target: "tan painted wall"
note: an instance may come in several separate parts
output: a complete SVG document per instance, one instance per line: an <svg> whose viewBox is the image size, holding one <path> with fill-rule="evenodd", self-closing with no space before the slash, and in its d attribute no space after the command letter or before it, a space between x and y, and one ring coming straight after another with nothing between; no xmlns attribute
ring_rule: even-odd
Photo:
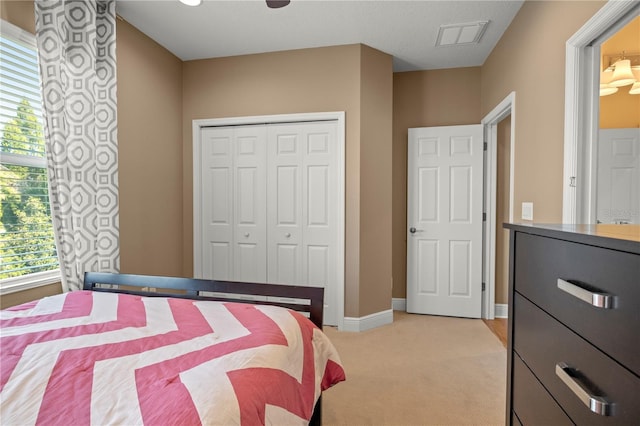
<svg viewBox="0 0 640 426"><path fill-rule="evenodd" d="M391 81L390 56L380 61L380 54L361 45L339 46L184 62L183 71L183 194L184 242L183 273L192 275L193 265L192 207L193 203L192 120L198 119L308 112L346 111L346 219L345 316L358 317L382 310L380 300L387 289L390 274L384 262L373 264L367 260L378 255L370 250L363 250L363 233L367 226L361 223L365 214L364 206L377 205L366 196L380 179L362 168L366 158L377 162L378 154L369 153L385 143L378 140L390 131L390 119L378 116L379 112L391 114L385 106L370 106L362 111L361 104L364 100L378 102L379 95L371 90L369 81L378 82L381 74L389 73L387 77ZM367 141L362 134L364 123L378 123L380 135ZM367 220L384 222L389 218L383 209L377 212L366 211ZM384 232L365 241L374 241L379 246L390 243ZM361 285L364 265L368 266L367 273L376 277L376 281ZM390 164L382 167L382 177L390 173ZM382 101L390 102L389 95L383 90ZM390 203L390 194L382 194L384 202ZM389 299L383 309L389 309ZM371 179L362 179L365 174Z"/></svg>
<svg viewBox="0 0 640 426"><path fill-rule="evenodd" d="M481 68L481 109L483 118L512 91L516 91L515 110L515 161L514 218L517 222L521 217L521 202L534 202L534 221L541 223L562 222L562 184L564 137L564 93L565 43L603 5L604 1L525 1L519 12Z"/></svg>
<svg viewBox="0 0 640 426"><path fill-rule="evenodd" d="M480 106L480 67L396 73L393 76L393 198L392 248L393 298L406 298L406 273L407 195L407 145L408 129L414 127L446 126L451 125L477 124L481 122Z"/></svg>
<svg viewBox="0 0 640 426"><path fill-rule="evenodd" d="M564 95L564 42L605 3L601 1L527 1L482 68L412 72L393 74L393 111L391 200L383 181L378 200L375 185L369 185L364 178L378 183L391 172L376 151L389 152L382 139L370 142L376 114L386 114L383 104L387 90L369 90L382 75L368 69L369 65L389 66L361 44L183 63L181 82L174 57L124 23L118 22L119 117L121 212L122 254L123 271L191 275L193 262L192 237L192 194L191 123L192 119L301 112L347 111L346 236L346 316L358 317L380 310L388 288L388 263L370 264L389 255L375 252L373 243L362 233L389 221L386 209L371 213L370 208L391 201L391 243L393 297L406 297L406 129L413 127L477 123L512 91L516 91L515 217L519 219L521 201L533 201L536 222L557 222L561 220ZM32 2L1 2L0 7L3 18L27 26L33 22ZM390 238L383 230L375 244L381 246ZM380 105L370 109L361 105L372 100L380 100ZM363 274L377 278L373 285L361 280Z"/></svg>
<svg viewBox="0 0 640 426"><path fill-rule="evenodd" d="M118 133L119 155L120 235L121 272L178 276L183 274L182 255L183 247L182 150L182 61L125 21L117 20Z"/></svg>
<svg viewBox="0 0 640 426"><path fill-rule="evenodd" d="M35 33L35 25L34 4L32 0L24 1L10 1L2 0L0 3L0 18L5 20L31 33Z"/></svg>
<svg viewBox="0 0 640 426"><path fill-rule="evenodd" d="M179 276L182 272L182 62L163 48L124 21L117 21L118 100L118 122L120 206L121 268L122 272ZM30 32L35 32L33 1L1 1L0 6L1 17ZM2 296L2 308L61 292L60 283Z"/></svg>
<svg viewBox="0 0 640 426"><path fill-rule="evenodd" d="M361 191L360 218L360 279L359 284L360 316L387 310L391 308L392 280L392 163L393 80L392 57L366 46L362 46L361 55L361 114L360 187Z"/></svg>
<svg viewBox="0 0 640 426"><path fill-rule="evenodd" d="M48 285L42 286L27 290L12 293L3 295L0 298L0 309L3 309L49 296L62 293L61 283L55 283Z"/></svg>
<svg viewBox="0 0 640 426"><path fill-rule="evenodd" d="M497 124L497 160L496 177L497 183L496 206L496 254L495 277L495 303L500 304L508 304L509 236L509 231L502 226L502 224L509 221L509 202L510 198L509 189L510 167L511 116L509 116Z"/></svg>
<svg viewBox="0 0 640 426"><path fill-rule="evenodd" d="M640 127L640 95L630 95L628 92L631 86L620 87L616 94L600 97L600 128L606 129L617 128L636 128ZM628 54L640 54L640 17L637 17L601 45L601 53L604 55L617 55L625 52Z"/></svg>

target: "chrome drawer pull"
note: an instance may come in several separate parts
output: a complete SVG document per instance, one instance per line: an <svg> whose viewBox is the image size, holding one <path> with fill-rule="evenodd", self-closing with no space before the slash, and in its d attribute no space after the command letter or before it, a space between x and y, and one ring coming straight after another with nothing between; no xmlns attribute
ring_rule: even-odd
<svg viewBox="0 0 640 426"><path fill-rule="evenodd" d="M557 287L562 290L575 297L586 302L595 307L606 309L613 309L613 296L605 293L592 292L570 282L561 279L557 279Z"/></svg>
<svg viewBox="0 0 640 426"><path fill-rule="evenodd" d="M560 362L556 364L555 373L563 382L591 411L599 415L606 416L610 416L612 412L611 408L613 404L607 401L603 398L599 396L591 395L587 389L576 378L572 376L570 372L572 369L565 362Z"/></svg>

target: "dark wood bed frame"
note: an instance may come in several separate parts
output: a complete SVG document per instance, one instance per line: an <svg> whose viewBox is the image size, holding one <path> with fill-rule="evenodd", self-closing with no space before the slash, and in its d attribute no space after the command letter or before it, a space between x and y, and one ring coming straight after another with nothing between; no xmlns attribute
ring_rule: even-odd
<svg viewBox="0 0 640 426"><path fill-rule="evenodd" d="M318 328L322 329L324 288L270 284L219 281L202 279L111 273L86 272L84 276L83 290L102 292L133 294L150 297L170 297L200 300L209 300L279 306L300 312L309 314L309 318ZM321 425L321 396L316 403L310 425ZM244 298L242 296L259 296L257 300Z"/></svg>

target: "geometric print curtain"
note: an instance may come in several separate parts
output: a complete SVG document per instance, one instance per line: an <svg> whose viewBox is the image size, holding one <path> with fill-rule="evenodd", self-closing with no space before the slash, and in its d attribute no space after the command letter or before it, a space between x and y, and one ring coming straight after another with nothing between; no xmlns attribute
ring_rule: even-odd
<svg viewBox="0 0 640 426"><path fill-rule="evenodd" d="M117 139L116 56L116 25L115 0L35 0L36 31L41 77L46 152L47 157L51 210L64 291L81 289L84 271L119 272L118 150Z"/></svg>

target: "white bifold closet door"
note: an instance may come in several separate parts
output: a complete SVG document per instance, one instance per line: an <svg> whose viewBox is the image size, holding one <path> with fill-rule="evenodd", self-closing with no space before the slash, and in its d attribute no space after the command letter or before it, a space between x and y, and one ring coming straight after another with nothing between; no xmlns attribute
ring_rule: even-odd
<svg viewBox="0 0 640 426"><path fill-rule="evenodd" d="M244 281L325 287L325 324L335 325L337 321L335 285L330 285L336 275L337 213L337 184L336 122L316 122L203 128L201 140L201 189L202 268L201 277L220 280Z"/></svg>
<svg viewBox="0 0 640 426"><path fill-rule="evenodd" d="M266 131L264 127L253 126L244 128L209 128L203 130L201 151L203 156L201 197L203 242L202 247L202 277L208 279L257 282L266 282Z"/></svg>

